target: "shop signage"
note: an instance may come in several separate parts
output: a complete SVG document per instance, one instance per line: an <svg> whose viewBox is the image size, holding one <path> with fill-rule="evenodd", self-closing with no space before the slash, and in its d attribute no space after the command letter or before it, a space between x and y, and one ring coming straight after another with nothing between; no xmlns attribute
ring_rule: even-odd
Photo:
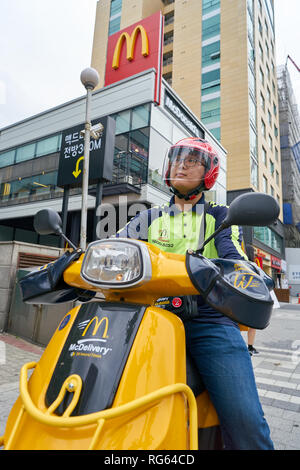
<svg viewBox="0 0 300 470"><path fill-rule="evenodd" d="M141 72L153 68L156 70L156 80L154 96L154 101L159 104L160 102L162 67L163 33L164 17L160 11L108 37L105 78L105 86L112 84Z"/></svg>
<svg viewBox="0 0 300 470"><path fill-rule="evenodd" d="M165 91L164 105L174 117L196 137L204 138L204 132L192 119L179 103L175 99L172 95Z"/></svg>
<svg viewBox="0 0 300 470"><path fill-rule="evenodd" d="M289 265L289 282L293 282L300 283L300 265Z"/></svg>
<svg viewBox="0 0 300 470"><path fill-rule="evenodd" d="M272 255L271 256L271 267L280 271L281 269L281 259L278 258Z"/></svg>
<svg viewBox="0 0 300 470"><path fill-rule="evenodd" d="M84 153L84 138L81 134L81 131L84 130L84 123L67 129L62 132L62 140L60 154L57 183L57 186L62 187L68 186L75 187L82 185L82 180ZM112 175L115 135L115 120L108 116L92 121L92 125L101 123L104 128L102 135L98 140L91 137L90 142L89 171L89 184L93 184L99 182L111 181Z"/></svg>

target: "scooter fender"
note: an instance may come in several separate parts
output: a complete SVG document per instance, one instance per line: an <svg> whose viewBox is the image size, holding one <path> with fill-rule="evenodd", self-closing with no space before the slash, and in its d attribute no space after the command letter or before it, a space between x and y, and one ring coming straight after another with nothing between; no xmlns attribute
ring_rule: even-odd
<svg viewBox="0 0 300 470"><path fill-rule="evenodd" d="M64 450L89 449L123 450L138 449L197 449L197 409L195 397L186 383L185 340L184 327L180 319L169 312L158 308L138 305L102 302L92 302L74 308L64 316L38 363L27 364L22 368L20 380L20 395L9 416L3 440L5 449L60 449ZM32 369L32 375L27 382L27 373Z"/></svg>

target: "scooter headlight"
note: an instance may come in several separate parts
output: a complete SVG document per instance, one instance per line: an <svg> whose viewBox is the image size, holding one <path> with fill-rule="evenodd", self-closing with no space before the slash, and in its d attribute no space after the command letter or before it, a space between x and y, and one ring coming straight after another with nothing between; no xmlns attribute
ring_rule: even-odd
<svg viewBox="0 0 300 470"><path fill-rule="evenodd" d="M81 273L81 277L90 283L104 288L127 287L145 282L151 278L151 262L149 253L147 247L141 241L116 238L114 239L108 239L91 243L88 247L82 263Z"/></svg>

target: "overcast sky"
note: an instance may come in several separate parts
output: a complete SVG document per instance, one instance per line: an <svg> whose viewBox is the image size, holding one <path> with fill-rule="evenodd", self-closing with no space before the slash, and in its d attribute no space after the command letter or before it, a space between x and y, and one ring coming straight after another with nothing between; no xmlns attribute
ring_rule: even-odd
<svg viewBox="0 0 300 470"><path fill-rule="evenodd" d="M85 90L80 81L80 73L85 67L90 66L96 6L97 0L0 0L0 129L8 125L85 94ZM300 0L275 0L277 65L284 64L288 53L300 67L300 47L299 34ZM288 66L298 104L300 106L300 75L289 61Z"/></svg>

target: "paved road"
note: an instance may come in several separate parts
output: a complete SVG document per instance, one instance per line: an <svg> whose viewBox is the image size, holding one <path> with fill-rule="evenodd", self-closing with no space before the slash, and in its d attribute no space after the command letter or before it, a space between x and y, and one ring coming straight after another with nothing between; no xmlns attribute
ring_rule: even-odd
<svg viewBox="0 0 300 470"><path fill-rule="evenodd" d="M255 345L259 351L259 355L252 357L253 365L258 389L264 411L271 430L271 436L277 450L300 450L300 305L290 304L281 304L281 308L273 311L272 319L268 328L262 331L257 331ZM42 348L30 344L22 340L6 334L0 334L0 435L4 434L6 420L10 409L18 396L19 372L22 365L26 362L37 361L43 352ZM246 342L246 333L243 334Z"/></svg>

